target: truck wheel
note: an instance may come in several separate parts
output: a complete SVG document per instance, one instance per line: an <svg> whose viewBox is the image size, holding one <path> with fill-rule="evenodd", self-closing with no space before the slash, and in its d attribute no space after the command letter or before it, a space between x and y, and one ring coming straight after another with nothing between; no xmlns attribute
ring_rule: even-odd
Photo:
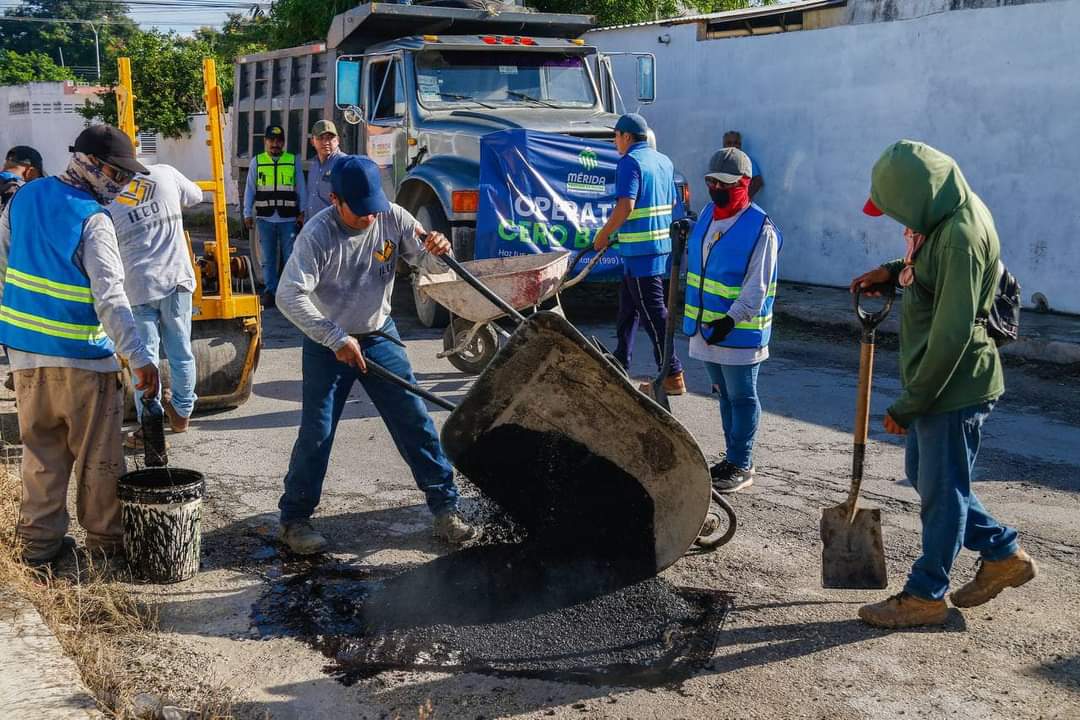
<svg viewBox="0 0 1080 720"><path fill-rule="evenodd" d="M417 282L420 275L414 273L412 279L413 296L416 315L422 325L429 328L443 328L449 323L450 318L448 310L422 294L419 290ZM451 228L445 214L437 200L432 199L417 210L415 217L426 230L433 231L438 231L451 238Z"/></svg>

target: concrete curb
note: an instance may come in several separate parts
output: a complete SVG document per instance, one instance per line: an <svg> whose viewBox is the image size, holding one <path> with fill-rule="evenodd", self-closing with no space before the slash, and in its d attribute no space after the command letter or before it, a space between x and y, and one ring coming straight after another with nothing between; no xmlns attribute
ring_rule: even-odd
<svg viewBox="0 0 1080 720"><path fill-rule="evenodd" d="M0 589L0 606L3 616L0 623L0 715L23 720L99 720L105 717L98 709L95 700L82 683L75 662L64 655L58 642L35 609L19 597Z"/></svg>
<svg viewBox="0 0 1080 720"><path fill-rule="evenodd" d="M1080 316L1040 313L1022 310L1020 338L1001 349L1002 355L1055 364L1068 365L1080 363ZM783 282L778 290L775 311L777 315L820 326L844 327L857 332L861 327L853 311L850 295L846 289ZM881 334L899 335L899 317L898 306L878 329Z"/></svg>

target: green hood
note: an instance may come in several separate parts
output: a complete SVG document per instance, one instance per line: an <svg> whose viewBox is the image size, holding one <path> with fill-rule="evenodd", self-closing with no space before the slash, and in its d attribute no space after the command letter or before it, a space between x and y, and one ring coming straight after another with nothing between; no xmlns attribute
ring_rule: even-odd
<svg viewBox="0 0 1080 720"><path fill-rule="evenodd" d="M902 140L887 148L872 169L870 198L882 212L910 229L928 236L946 219L967 202L972 192L956 162L949 156L925 144L908 140Z"/></svg>

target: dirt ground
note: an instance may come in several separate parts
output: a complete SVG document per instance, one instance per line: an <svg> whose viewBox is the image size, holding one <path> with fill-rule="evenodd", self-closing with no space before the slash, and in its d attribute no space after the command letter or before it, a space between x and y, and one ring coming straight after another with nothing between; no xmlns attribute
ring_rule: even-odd
<svg viewBox="0 0 1080 720"><path fill-rule="evenodd" d="M237 716L281 719L562 717L569 718L1080 718L1080 522L1080 379L1074 371L1028 364L1008 368L1009 391L987 424L976 491L993 514L1020 529L1023 546L1040 562L1041 576L1024 588L1006 592L989 605L953 614L944 629L886 633L866 627L854 616L859 604L888 593L823 590L820 586L819 508L840 502L849 476L858 340L847 334L781 321L759 384L765 410L756 451L758 474L754 486L732 498L741 524L733 542L714 553L687 556L662 575L673 586L724 591L731 601L711 658L681 683L641 686L547 680L469 672L386 671L345 685L309 640L284 631L267 632L257 613L290 564L274 540L276 505L300 415L300 336L274 311L265 316L267 340L251 401L237 410L196 418L188 435L172 437L171 462L207 474L203 570L193 581L167 587L137 586L139 596L157 606L161 620L160 652L140 657L149 689L183 698L186 688L216 682L234 691ZM371 403L358 387L349 402L337 438L316 525L332 539L334 553L325 562L369 570L415 567L447 552L430 538L430 522L419 493ZM903 476L901 447L880 429L880 414L898 391L894 343L884 342L879 356L864 502L882 508L891 593L899 591L919 546L917 497ZM420 328L399 311L399 326L421 384L454 400L466 392L470 380L436 357L441 333ZM688 361L689 394L673 400L674 412L712 457L722 449L719 415L702 367ZM577 305L568 311L585 333L612 341L610 313ZM963 553L953 577L963 583L974 573L975 557ZM638 375L649 374L650 359L643 338L634 364Z"/></svg>

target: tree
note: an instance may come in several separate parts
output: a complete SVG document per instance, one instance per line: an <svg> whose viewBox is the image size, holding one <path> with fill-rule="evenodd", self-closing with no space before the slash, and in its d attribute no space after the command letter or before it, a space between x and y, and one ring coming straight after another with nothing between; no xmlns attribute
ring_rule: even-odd
<svg viewBox="0 0 1080 720"><path fill-rule="evenodd" d="M34 52L23 54L8 50L0 51L0 86L7 85L19 85L32 82L72 80L74 76L70 70L56 65L49 56L42 53Z"/></svg>
<svg viewBox="0 0 1080 720"><path fill-rule="evenodd" d="M324 41L334 16L357 6L356 0L278 0L272 5L269 17L271 47L279 48L289 47L315 41Z"/></svg>
<svg viewBox="0 0 1080 720"><path fill-rule="evenodd" d="M709 13L772 4L773 0L641 0L637 2L627 2L623 0L535 0L529 4L535 9L542 12L571 13L590 14L596 16L598 26L607 26L636 23L679 16L688 13Z"/></svg>
<svg viewBox="0 0 1080 720"><path fill-rule="evenodd" d="M95 78L98 53L95 49L94 35L90 26L85 24L9 21L0 20L0 49L11 50L21 53L40 52L55 60L59 60L61 51L65 65L79 70L82 77ZM138 30L135 25L126 15L128 8L124 3L113 0L23 0L18 7L5 11L6 17L57 18L93 21L98 34L100 57L103 70L108 62L110 45L123 40Z"/></svg>
<svg viewBox="0 0 1080 720"><path fill-rule="evenodd" d="M143 131L158 132L167 137L178 137L189 132L188 115L204 111L202 58L214 56L214 48L206 39L181 37L174 34L153 30L148 32L137 32L116 47L116 55L131 58L136 125ZM117 115L115 90L100 96L101 102L90 105L82 111L87 118L99 118L116 125ZM218 82L225 94L231 93L233 68L230 61L218 63ZM103 66L102 83L114 87L118 79L115 62Z"/></svg>

